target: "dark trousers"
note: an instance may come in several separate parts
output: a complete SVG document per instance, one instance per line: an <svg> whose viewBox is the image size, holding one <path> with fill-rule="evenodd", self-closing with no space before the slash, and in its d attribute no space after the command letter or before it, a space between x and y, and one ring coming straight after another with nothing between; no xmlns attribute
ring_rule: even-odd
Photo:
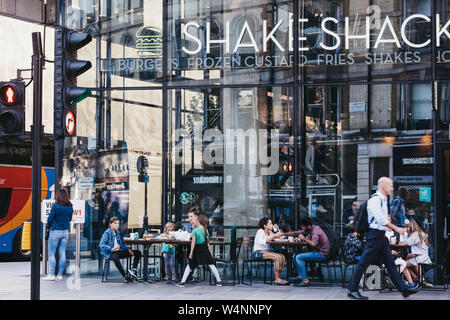
<svg viewBox="0 0 450 320"><path fill-rule="evenodd" d="M361 278L368 266L379 261L384 264L394 284L398 290L402 292L407 288L400 275L395 265L391 250L387 240L385 237L385 231L382 231L373 229L369 229L366 238L367 242L360 260L355 269L352 275L349 287L349 291L352 292L358 291L358 285Z"/></svg>
<svg viewBox="0 0 450 320"><path fill-rule="evenodd" d="M127 258L131 256L131 255L128 250L118 250L118 251L111 253L110 260L112 260L115 264L117 268L122 275L123 276L127 275L126 274L120 262L120 259ZM140 259L142 255L140 251L138 250L132 250L134 254L133 267L135 269L136 269Z"/></svg>

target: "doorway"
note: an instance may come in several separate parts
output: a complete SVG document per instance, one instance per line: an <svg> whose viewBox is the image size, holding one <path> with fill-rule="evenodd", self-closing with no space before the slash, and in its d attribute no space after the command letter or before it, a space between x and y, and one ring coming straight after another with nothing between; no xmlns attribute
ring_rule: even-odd
<svg viewBox="0 0 450 320"><path fill-rule="evenodd" d="M441 144L437 143L436 146L436 192L436 223L435 227L436 231L435 239L437 246L436 263L446 263L447 276L448 275L450 266L450 243L449 239L450 233L450 156L450 143Z"/></svg>

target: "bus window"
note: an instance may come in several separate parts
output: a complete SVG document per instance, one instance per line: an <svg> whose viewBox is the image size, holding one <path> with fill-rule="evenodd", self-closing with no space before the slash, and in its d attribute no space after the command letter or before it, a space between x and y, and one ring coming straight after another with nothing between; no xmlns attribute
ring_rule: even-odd
<svg viewBox="0 0 450 320"><path fill-rule="evenodd" d="M12 189L10 188L0 188L0 219L1 219L5 218L8 212L9 207L12 193Z"/></svg>

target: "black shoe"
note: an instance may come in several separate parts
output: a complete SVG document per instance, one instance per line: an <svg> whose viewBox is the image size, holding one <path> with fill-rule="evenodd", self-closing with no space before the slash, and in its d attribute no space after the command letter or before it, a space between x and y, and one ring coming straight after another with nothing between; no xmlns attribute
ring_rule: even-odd
<svg viewBox="0 0 450 320"><path fill-rule="evenodd" d="M414 294L420 291L420 288L414 288L408 287L407 289L402 292L403 297L406 298L413 294Z"/></svg>
<svg viewBox="0 0 450 320"><path fill-rule="evenodd" d="M294 287L307 287L311 286L310 282L306 282L302 281L300 283L296 283L295 282Z"/></svg>
<svg viewBox="0 0 450 320"><path fill-rule="evenodd" d="M178 287L184 288L185 287L185 283L180 283L182 282L178 283L175 285Z"/></svg>
<svg viewBox="0 0 450 320"><path fill-rule="evenodd" d="M123 278L125 282L130 283L131 283L135 280L133 278L128 275L125 275Z"/></svg>
<svg viewBox="0 0 450 320"><path fill-rule="evenodd" d="M370 299L366 296L361 295L359 292L359 291L352 292L348 291L347 296L353 298L353 299L362 300L367 300Z"/></svg>
<svg viewBox="0 0 450 320"><path fill-rule="evenodd" d="M132 278L134 281L138 281L139 280L136 273L137 273L135 269L131 270L132 269L128 270L128 276Z"/></svg>
<svg viewBox="0 0 450 320"><path fill-rule="evenodd" d="M392 291L394 288L395 290L395 286L389 276L386 276L385 279L386 284L386 288Z"/></svg>
<svg viewBox="0 0 450 320"><path fill-rule="evenodd" d="M288 279L289 282L295 284L302 282L302 279L299 277L292 277Z"/></svg>

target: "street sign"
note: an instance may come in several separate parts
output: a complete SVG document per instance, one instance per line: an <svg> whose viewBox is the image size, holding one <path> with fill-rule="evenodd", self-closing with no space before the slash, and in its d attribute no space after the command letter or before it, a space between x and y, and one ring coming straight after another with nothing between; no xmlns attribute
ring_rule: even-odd
<svg viewBox="0 0 450 320"><path fill-rule="evenodd" d="M76 224L80 224L85 223L85 206L86 201L84 200L71 200L71 201L73 205L73 219L72 223ZM41 203L41 221L42 223L46 223L52 207L55 202L55 200L42 200Z"/></svg>
<svg viewBox="0 0 450 320"><path fill-rule="evenodd" d="M75 119L74 114L70 111L66 113L65 120L65 127L68 135L73 135L73 134L75 130Z"/></svg>
<svg viewBox="0 0 450 320"><path fill-rule="evenodd" d="M92 177L78 177L77 179L77 183L78 189L83 190L88 190L93 188L94 184L94 178Z"/></svg>

